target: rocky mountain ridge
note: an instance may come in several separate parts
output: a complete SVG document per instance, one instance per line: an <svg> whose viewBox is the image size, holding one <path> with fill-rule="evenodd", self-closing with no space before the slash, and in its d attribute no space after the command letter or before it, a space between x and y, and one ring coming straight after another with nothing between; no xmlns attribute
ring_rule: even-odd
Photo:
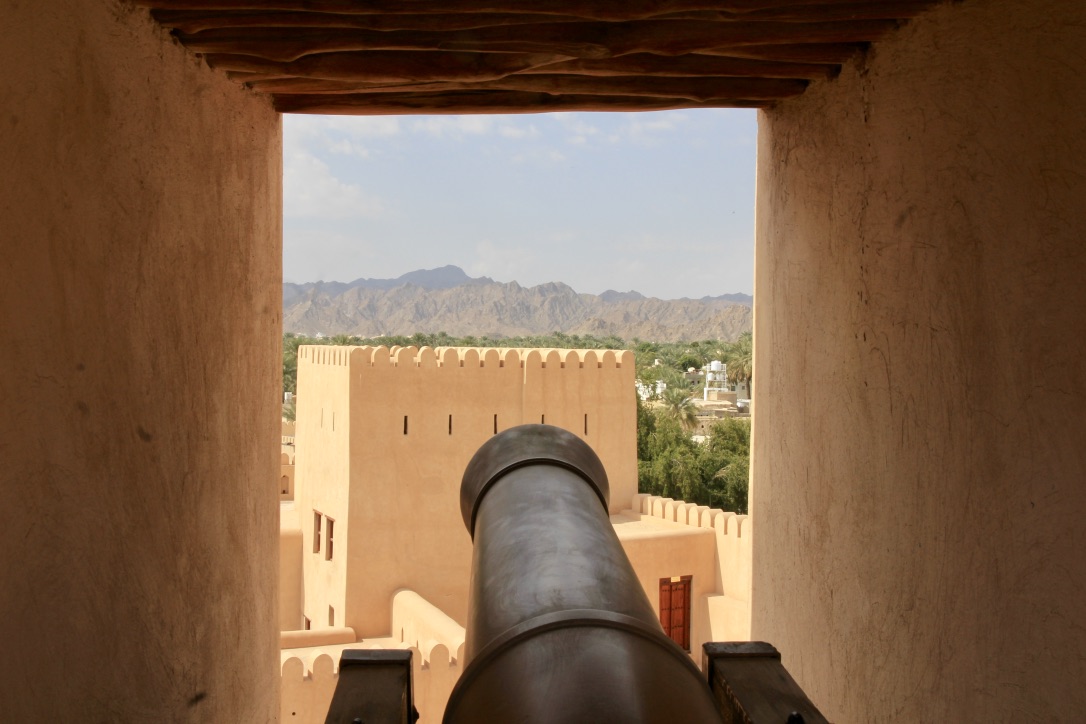
<svg viewBox="0 0 1086 724"><path fill-rule="evenodd" d="M396 279L361 279L349 282L284 283L284 330L306 334L348 334L369 337L385 335L446 332L454 336L479 336L504 337L559 332L661 341L676 341L717 338L731 341L751 328L751 296L736 293L699 299L660 300L634 292L607 291L600 295L583 294L558 281L525 288L516 282L497 282L487 277L473 278L454 265L437 269L413 271Z"/></svg>

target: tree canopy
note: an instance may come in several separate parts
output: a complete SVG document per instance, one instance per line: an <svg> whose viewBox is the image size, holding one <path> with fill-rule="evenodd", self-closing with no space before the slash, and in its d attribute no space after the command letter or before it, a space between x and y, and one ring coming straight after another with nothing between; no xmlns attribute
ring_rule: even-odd
<svg viewBox="0 0 1086 724"><path fill-rule="evenodd" d="M553 334L511 338L470 337L455 338L443 332L374 338L340 335L319 338L289 333L283 336L283 390L297 394L297 348L302 345L453 346L597 349L629 349L634 352L637 378L648 385L662 379L667 385L660 408L654 409L637 398L638 491L746 514L749 462L750 420L741 418L725 418L711 426L705 442L696 442L689 433L696 423L694 405L690 396L690 385L682 374L690 367L701 368L714 359L727 362L729 380L750 383L753 374L751 333L745 333L735 343L718 340L665 343L586 335Z"/></svg>

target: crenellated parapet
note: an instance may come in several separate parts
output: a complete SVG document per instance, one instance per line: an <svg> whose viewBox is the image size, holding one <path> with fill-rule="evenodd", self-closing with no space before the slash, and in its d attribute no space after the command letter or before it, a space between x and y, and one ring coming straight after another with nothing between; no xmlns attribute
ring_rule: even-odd
<svg viewBox="0 0 1086 724"><path fill-rule="evenodd" d="M694 527L709 528L721 531L723 535L737 540L751 534L751 524L749 516L729 511L653 495L639 493L632 498L631 508L641 514Z"/></svg>
<svg viewBox="0 0 1086 724"><path fill-rule="evenodd" d="M719 573L718 593L708 596L707 603L713 638L717 640L746 640L750 634L751 574L753 523L749 516L654 495L636 494L631 501L631 508L642 515L690 527L713 530L716 540L716 563Z"/></svg>
<svg viewBox="0 0 1086 724"><path fill-rule="evenodd" d="M310 364L337 366L353 365L428 368L484 368L593 369L613 369L632 368L634 364L634 353L627 350L566 349L540 348L424 347L372 346L335 347L324 345L303 345L298 348L298 359Z"/></svg>
<svg viewBox="0 0 1086 724"><path fill-rule="evenodd" d="M286 657L281 663L281 678L280 719L283 723L323 724L338 680L340 651L344 648L370 649L377 648L395 648L408 650L412 653L413 681L415 705L420 713L419 724L437 724L441 721L449 694L461 672L461 665L446 645L432 639L421 643L417 646L382 639L375 642L360 641L355 645L326 650L319 647L300 650L298 654Z"/></svg>

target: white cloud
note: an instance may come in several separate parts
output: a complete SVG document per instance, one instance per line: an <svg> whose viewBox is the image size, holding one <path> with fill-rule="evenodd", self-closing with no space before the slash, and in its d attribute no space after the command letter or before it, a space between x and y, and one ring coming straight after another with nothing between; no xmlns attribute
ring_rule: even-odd
<svg viewBox="0 0 1086 724"><path fill-rule="evenodd" d="M327 164L310 154L297 150L284 157L284 216L289 219L310 218L335 219L360 218L375 218L384 212L384 203L379 197L368 194L359 186L343 182L332 174Z"/></svg>
<svg viewBox="0 0 1086 724"><path fill-rule="evenodd" d="M483 115L461 115L459 116L431 116L415 120L412 124L412 130L439 137L462 137L466 135L482 135L490 133L494 126L494 118Z"/></svg>
<svg viewBox="0 0 1086 724"><path fill-rule="evenodd" d="M372 156L369 143L397 135L401 130L399 118L387 116L324 116L300 114L296 116L288 115L284 117L284 155L287 159L294 153L320 152L366 158Z"/></svg>
<svg viewBox="0 0 1086 724"><path fill-rule="evenodd" d="M566 156L559 151L553 149L539 148L532 148L527 150L513 155L510 160L515 164L530 164L542 166L553 166L561 164L566 161Z"/></svg>
<svg viewBox="0 0 1086 724"><path fill-rule="evenodd" d="M624 142L642 146L653 146L658 145L666 134L670 134L688 127L689 117L683 114L674 112L665 113L623 114L623 122L606 139L612 143Z"/></svg>
<svg viewBox="0 0 1086 724"><path fill-rule="evenodd" d="M590 136L596 136L600 132L598 128L584 120L580 114L568 112L551 113L551 118L558 122L568 135L566 141L573 145L586 145Z"/></svg>
<svg viewBox="0 0 1086 724"><path fill-rule="evenodd" d="M502 137L513 139L535 138L539 136L539 132L536 126L533 124L526 127L509 123L504 123L498 127L498 132Z"/></svg>

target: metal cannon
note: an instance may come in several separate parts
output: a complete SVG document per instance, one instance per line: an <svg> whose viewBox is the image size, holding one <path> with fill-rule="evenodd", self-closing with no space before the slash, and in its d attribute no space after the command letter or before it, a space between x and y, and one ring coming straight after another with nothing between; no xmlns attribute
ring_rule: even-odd
<svg viewBox="0 0 1086 724"><path fill-rule="evenodd" d="M463 477L460 500L462 516L474 543L465 649L466 668L450 696L443 721L447 724L509 721L568 724L572 722L719 722L722 718L705 679L683 649L666 636L608 518L608 480L600 460L588 445L568 431L546 425L525 425L506 430L483 445L470 462Z"/></svg>

